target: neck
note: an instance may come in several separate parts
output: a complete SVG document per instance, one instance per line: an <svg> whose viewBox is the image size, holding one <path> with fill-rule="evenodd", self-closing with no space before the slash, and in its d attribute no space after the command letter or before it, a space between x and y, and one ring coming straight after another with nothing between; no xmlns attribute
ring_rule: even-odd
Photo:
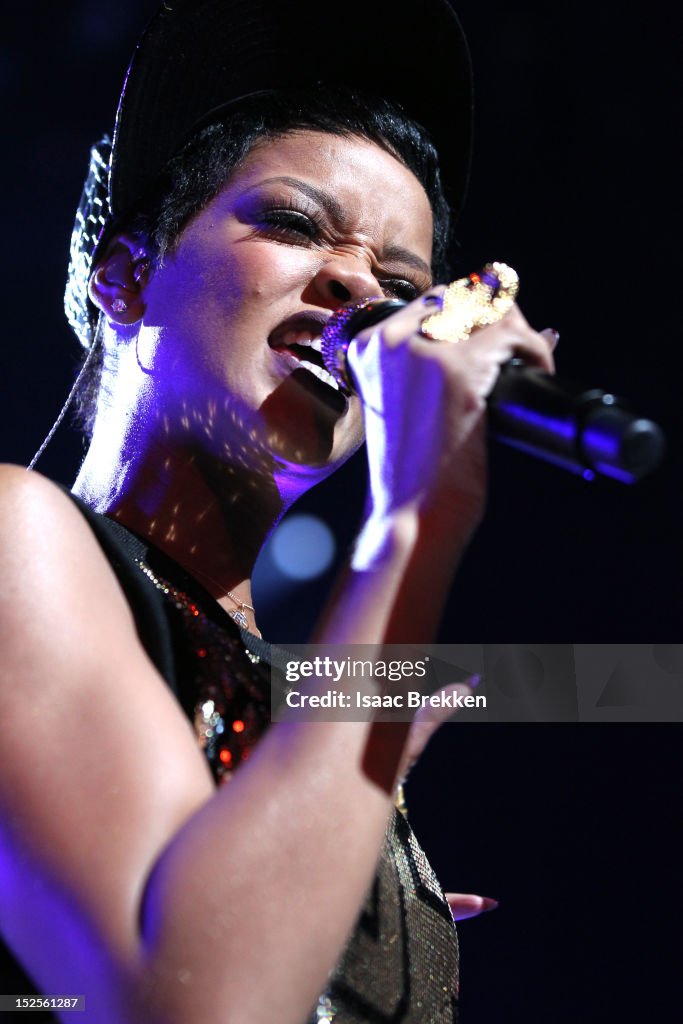
<svg viewBox="0 0 683 1024"><path fill-rule="evenodd" d="M142 446L138 435L135 445L113 444L111 431L96 431L72 491L96 510L118 521L172 557L210 593L229 612L235 612L241 603L251 605L251 577L254 563L269 532L297 494L287 494L272 475L225 463L169 440L149 439ZM249 628L255 630L254 612L245 610ZM131 459L123 455L128 449L136 453Z"/></svg>
<svg viewBox="0 0 683 1024"><path fill-rule="evenodd" d="M115 360L112 347L105 347L105 381L100 390L93 438L72 490L95 510L113 518L173 558L229 612L235 612L239 602L251 605L251 575L256 558L274 525L293 502L332 471L331 452L333 424L291 414L293 397L288 390L286 429L280 430L283 397L257 412L240 408L233 399L211 397L210 386L180 397L171 386L162 387L154 373L139 368L155 361L141 359L138 344L117 344ZM296 444L287 434L293 423L303 435L294 432ZM254 628L253 612L246 613L250 628ZM310 443L309 458L300 458L306 447ZM296 385L291 389L300 402ZM163 380L174 380L171 372Z"/></svg>

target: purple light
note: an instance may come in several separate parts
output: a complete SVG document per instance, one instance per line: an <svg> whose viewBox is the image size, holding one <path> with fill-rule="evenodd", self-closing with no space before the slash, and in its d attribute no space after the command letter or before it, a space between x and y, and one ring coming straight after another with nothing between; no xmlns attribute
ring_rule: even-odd
<svg viewBox="0 0 683 1024"><path fill-rule="evenodd" d="M576 425L570 420L553 417L523 407L512 403L503 403L498 406L498 410L501 414L517 421L528 424L536 429L540 429L549 434L560 437L570 442L576 439Z"/></svg>
<svg viewBox="0 0 683 1024"><path fill-rule="evenodd" d="M615 436L606 432L605 427L599 428L588 427L585 431L583 436L584 444L589 450L597 455L600 454L605 458L609 460L613 459L618 460L622 438L620 434Z"/></svg>

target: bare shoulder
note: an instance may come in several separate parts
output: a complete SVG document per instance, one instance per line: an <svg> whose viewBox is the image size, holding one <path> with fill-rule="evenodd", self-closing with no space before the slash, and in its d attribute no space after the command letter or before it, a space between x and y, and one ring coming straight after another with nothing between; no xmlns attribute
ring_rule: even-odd
<svg viewBox="0 0 683 1024"><path fill-rule="evenodd" d="M136 642L134 622L115 576L87 522L74 503L59 486L37 473L28 472L21 467L2 465L0 469L0 570L4 583L0 593L0 624L5 635L7 655L18 654L24 663L29 646L39 657L66 650L76 630L82 639L84 623L100 642L82 647L80 658L85 660L89 655L101 658L110 637L121 643L127 634L131 644Z"/></svg>
<svg viewBox="0 0 683 1024"><path fill-rule="evenodd" d="M0 468L0 566L4 574L10 574L17 586L23 581L37 585L39 581L31 578L34 571L43 579L62 569L66 583L76 567L99 561L100 571L106 563L105 557L97 558L98 545L87 523L75 505L58 485L41 475L18 466L2 464ZM70 558L77 550L79 555L75 562Z"/></svg>
<svg viewBox="0 0 683 1024"><path fill-rule="evenodd" d="M19 465L0 463L0 515L4 527L12 514L28 512L31 506L35 507L40 504L53 507L68 506L69 500L60 487L43 475Z"/></svg>
<svg viewBox="0 0 683 1024"><path fill-rule="evenodd" d="M156 858L191 814L213 795L213 784L186 717L142 648L123 592L84 516L61 489L43 477L12 466L0 466L0 626L3 654L0 664L0 747L3 752L0 799L0 929L34 978L49 991L65 991L69 971L78 969L78 937L87 926L99 947L105 975L135 950L140 896ZM36 916L27 918L25 906L31 904ZM111 985L116 988L121 979L112 975Z"/></svg>

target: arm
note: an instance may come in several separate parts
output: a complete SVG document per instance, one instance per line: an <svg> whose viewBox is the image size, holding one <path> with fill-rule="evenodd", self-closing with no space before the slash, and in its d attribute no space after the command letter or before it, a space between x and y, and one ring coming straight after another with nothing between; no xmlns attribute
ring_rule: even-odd
<svg viewBox="0 0 683 1024"><path fill-rule="evenodd" d="M314 638L317 642L390 643L429 643L436 633L444 602L461 557L481 517L486 496L486 401L503 363L517 354L550 373L554 368L551 353L552 337L539 335L531 329L516 306L497 324L473 333L467 341L458 344L428 341L418 333L426 309L419 299L374 328L362 333L349 348L349 365L364 402L369 478L369 507L353 554ZM444 285L430 291L442 294Z"/></svg>
<svg viewBox="0 0 683 1024"><path fill-rule="evenodd" d="M406 729L379 730L365 723L291 723L274 728L224 797L206 806L203 829L191 826L173 842L160 861L147 894L155 926L151 936L159 964L176 966L192 954L191 945L177 954L173 894L186 891L188 862L198 865L200 878L208 850L203 837L221 826L223 813L233 814L233 822L253 820L255 832L236 834L229 861L245 888L252 882L254 868L263 872L248 924L226 909L225 951L240 960L247 977L256 977L268 962L268 980L292 1020L300 1020L339 955L371 880L403 754ZM462 349L428 342L415 334L423 309L418 304L407 308L389 333L360 340L357 365L367 409L371 502L367 520L354 554L315 638L318 642L378 644L430 640L454 569L480 514L484 495L485 442L484 427L485 396L495 380L500 363L520 351L550 370L552 366L547 344L530 329L518 312ZM291 965L304 962L311 975L295 977ZM194 907L211 907L199 892ZM310 895L324 899L324 917ZM261 816L253 816L252 801L261 802ZM249 1011L259 1020L258 1000ZM373 421L372 409L387 411ZM225 989L226 1006L235 989ZM278 898L283 878L288 891Z"/></svg>
<svg viewBox="0 0 683 1024"><path fill-rule="evenodd" d="M283 723L272 728L231 784L216 793L187 721L141 648L125 598L85 522L61 491L34 475L8 468L0 480L0 534L13 539L2 547L4 656L0 692L0 733L5 769L0 778L3 933L43 990L85 992L90 1020L99 1023L213 1024L220 1011L232 1022L272 1020L271 992L277 994L280 1024L301 1024L340 956L372 878L391 803L389 794L402 752L402 742L383 752L382 785L366 770L370 727L367 723ZM421 383L454 375L442 390L408 488L401 470L408 445L415 460L415 439L398 421L369 439L370 464L380 478L361 543L318 639L370 643L426 638L439 613L438 603L481 505L480 441L463 446L482 419L481 402L464 436L448 434L438 450L430 446L444 428L462 421L448 407L448 395L464 372L441 347L410 336L408 392L422 366ZM437 573L436 597L426 603L418 634L406 635L424 580L432 586ZM377 354L367 345L368 361L405 348L389 336ZM490 364L513 346L490 338ZM457 497L462 529L449 529ZM405 424L417 413L407 407Z"/></svg>
<svg viewBox="0 0 683 1024"><path fill-rule="evenodd" d="M2 599L3 657L0 685L0 736L4 769L0 776L0 922L4 935L43 991L85 992L89 1019L100 1024L214 1022L219 1012L232 1022L272 1020L271 992L277 995L279 1021L301 1024L345 945L372 877L391 802L360 768L367 727L360 723L321 723L314 728L290 724L273 727L233 783L216 792L188 722L141 649L126 601L86 523L61 492L39 476L7 468L0 475L0 533L8 539L0 553L4 584Z"/></svg>

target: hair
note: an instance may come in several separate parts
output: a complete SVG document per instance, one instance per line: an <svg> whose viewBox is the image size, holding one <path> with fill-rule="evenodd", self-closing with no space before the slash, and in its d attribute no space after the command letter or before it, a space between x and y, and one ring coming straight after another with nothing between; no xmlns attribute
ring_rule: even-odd
<svg viewBox="0 0 683 1024"><path fill-rule="evenodd" d="M347 87L325 87L314 92L295 90L256 94L245 98L218 119L197 129L168 162L135 211L116 224L112 230L128 230L145 238L150 248L149 257L160 266L166 254L174 250L186 225L213 199L244 160L257 141L277 138L295 131L308 130L348 137L359 137L372 141L396 157L412 172L424 188L432 208L434 224L432 270L435 281L448 277L447 255L450 238L450 216L441 181L437 153L425 130L387 99L364 96ZM104 365L104 318L100 316L93 344L99 350L90 357L75 394L75 418L88 439L92 436Z"/></svg>

